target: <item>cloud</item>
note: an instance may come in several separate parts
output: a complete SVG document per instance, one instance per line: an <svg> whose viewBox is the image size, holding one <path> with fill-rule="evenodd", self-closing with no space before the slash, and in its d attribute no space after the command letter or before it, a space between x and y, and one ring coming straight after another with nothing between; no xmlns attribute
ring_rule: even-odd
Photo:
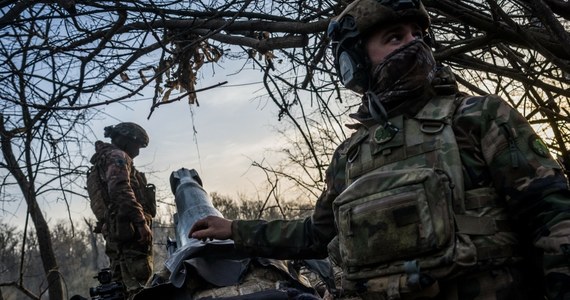
<svg viewBox="0 0 570 300"><path fill-rule="evenodd" d="M161 106L155 111L150 119L146 119L151 102L134 104L131 109L115 110L107 112L122 121L130 121L137 122L146 129L150 137L150 144L146 149L142 149L140 156L135 159L135 165L144 171L154 171L151 177L165 190L169 191L168 180L171 172L183 167L197 170L201 177L208 192L216 192L228 195L234 195L255 192L255 183L265 179L255 172L249 172L252 160L262 160L267 149L281 144L279 135L273 129L278 120L272 106L263 108L257 100L252 100L255 96L253 91L254 87L247 85L229 88L218 88L198 94L200 106L192 106L182 101ZM112 125L119 121L109 120ZM102 139L102 128L100 134Z"/></svg>

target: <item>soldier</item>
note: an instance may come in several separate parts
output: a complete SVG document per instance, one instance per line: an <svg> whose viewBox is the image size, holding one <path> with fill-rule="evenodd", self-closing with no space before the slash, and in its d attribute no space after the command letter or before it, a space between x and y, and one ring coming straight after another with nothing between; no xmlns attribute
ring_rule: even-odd
<svg viewBox="0 0 570 300"><path fill-rule="evenodd" d="M236 247L254 255L287 259L329 257L342 267L343 297L361 299L522 299L566 299L570 296L570 198L567 181L560 167L524 117L496 95L470 96L458 92L454 77L448 68L437 66L429 46L424 42L430 19L420 0L355 0L329 25L336 67L343 85L363 95L362 104L352 116L356 122L353 135L338 147L327 171L326 188L318 200L312 216L306 219L286 221L236 220L208 217L196 222L188 234L195 238L234 239Z"/></svg>
<svg viewBox="0 0 570 300"><path fill-rule="evenodd" d="M122 282L131 296L142 288L152 273L153 265L152 240L152 219L156 213L155 190L153 184L148 184L143 173L137 171L133 164L133 160L139 153L140 148L148 146L149 138L145 130L135 123L125 122L112 126L105 127L104 136L111 138L111 144L100 141L95 142L96 153L90 158L93 165L88 175L87 183L92 209L99 222L95 232L102 233L106 241L106 253L109 258L114 281Z"/></svg>

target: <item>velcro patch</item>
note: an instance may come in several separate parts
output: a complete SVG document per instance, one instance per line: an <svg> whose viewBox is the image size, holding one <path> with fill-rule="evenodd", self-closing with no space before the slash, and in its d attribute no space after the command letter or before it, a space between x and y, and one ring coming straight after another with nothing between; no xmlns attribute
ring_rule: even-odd
<svg viewBox="0 0 570 300"><path fill-rule="evenodd" d="M534 152L538 155L544 157L549 157L549 152L547 147L545 143L536 135L532 135L529 139L529 146L532 150Z"/></svg>

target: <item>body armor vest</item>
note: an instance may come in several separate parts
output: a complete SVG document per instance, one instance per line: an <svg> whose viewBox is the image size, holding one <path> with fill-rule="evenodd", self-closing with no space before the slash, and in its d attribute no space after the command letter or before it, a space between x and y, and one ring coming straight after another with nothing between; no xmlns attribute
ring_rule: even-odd
<svg viewBox="0 0 570 300"><path fill-rule="evenodd" d="M110 198L104 176L105 172L102 165L105 160L104 154L102 154L96 162L92 166L87 175L87 189L90 200L90 205L98 221L102 223L105 222L107 211L112 202ZM148 184L145 174L138 171L133 166L129 175L129 180L137 201L141 204L144 212L152 218L156 216L156 190L154 184Z"/></svg>
<svg viewBox="0 0 570 300"><path fill-rule="evenodd" d="M344 278L343 288L368 293L380 293L386 297L399 297L399 293L416 292L437 284L437 280L465 271L483 261L488 265L500 265L513 258L510 245L517 243L514 234L508 232L506 211L493 187L465 191L464 187L463 168L457 142L451 124L459 100L455 95L434 97L413 118L407 118L402 115L391 118L385 123L366 128L362 127L351 137L343 154L347 156L346 173L346 189L332 202L338 233L338 246Z"/></svg>

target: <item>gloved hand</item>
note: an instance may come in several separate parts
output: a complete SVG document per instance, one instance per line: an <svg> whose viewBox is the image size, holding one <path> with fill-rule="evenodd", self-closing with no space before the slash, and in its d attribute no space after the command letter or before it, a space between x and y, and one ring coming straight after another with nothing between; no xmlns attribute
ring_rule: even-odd
<svg viewBox="0 0 570 300"><path fill-rule="evenodd" d="M139 243L143 244L151 242L152 238L152 234L151 230L147 224L145 223L147 222L140 222L142 223L135 224L137 230L139 234L140 238L138 241Z"/></svg>

